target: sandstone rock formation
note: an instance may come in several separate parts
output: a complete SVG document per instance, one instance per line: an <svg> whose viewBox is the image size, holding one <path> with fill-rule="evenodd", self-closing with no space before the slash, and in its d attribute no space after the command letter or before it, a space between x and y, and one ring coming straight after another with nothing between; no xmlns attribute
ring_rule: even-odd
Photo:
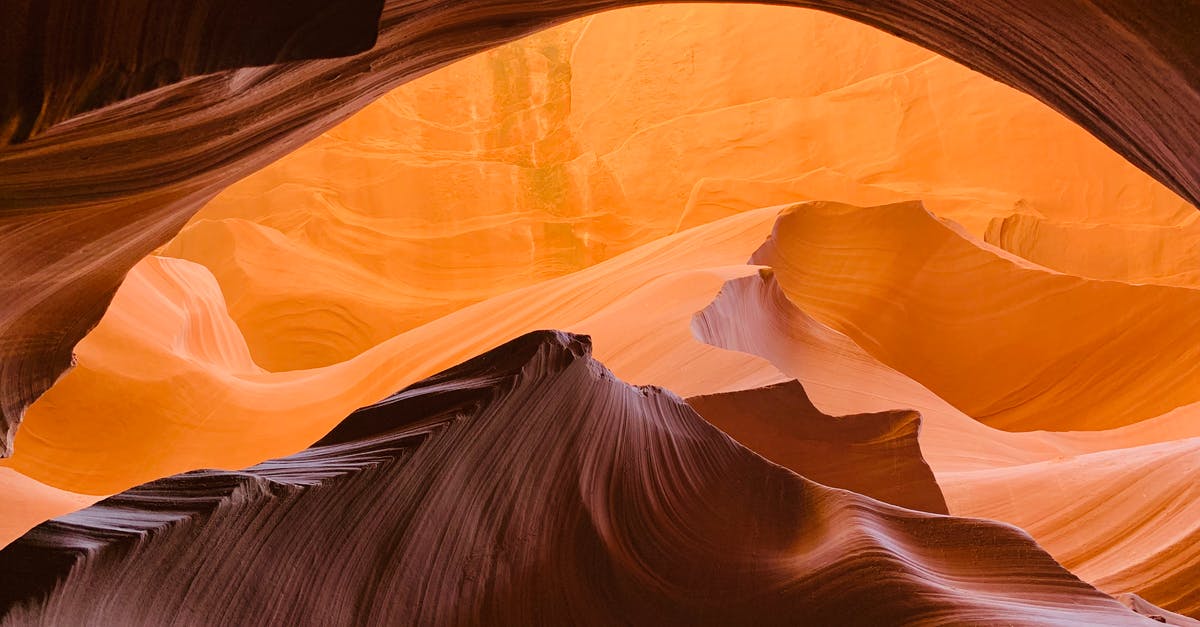
<svg viewBox="0 0 1200 627"><path fill-rule="evenodd" d="M896 411L835 417L824 415L812 405L800 382L794 380L766 387L691 397L686 401L701 417L752 450L808 479L833 487L843 488L889 503L910 509L948 514L942 492L922 456L918 440L920 416L916 411Z"/></svg>
<svg viewBox="0 0 1200 627"><path fill-rule="evenodd" d="M1117 597L1121 602L1135 611L1148 617L1158 622L1185 627L1192 627L1200 625L1200 621L1164 610L1133 594L1122 594Z"/></svg>
<svg viewBox="0 0 1200 627"><path fill-rule="evenodd" d="M40 527L0 552L4 625L84 622L147 624L168 616L178 625L223 622L351 624L613 624L622 622L672 624L933 624L968 621L1050 624L1138 625L1150 622L1062 570L1022 532L1001 524L918 513L812 483L751 453L708 424L668 391L625 385L591 357L587 337L538 331L510 342L351 415L311 449L238 472L199 471L152 482Z"/></svg>
<svg viewBox="0 0 1200 627"><path fill-rule="evenodd" d="M1200 356L1200 330L1172 325L1200 307L1200 291L1163 286L1139 286L1061 275L973 241L953 225L936 219L916 202L867 208L829 203L810 203L795 206L782 216L770 240L751 260L777 268L780 285L790 300L847 335L885 363L914 378L969 415L992 426L1013 430L1099 430L1133 424L1200 399L1194 366Z"/></svg>
<svg viewBox="0 0 1200 627"><path fill-rule="evenodd" d="M297 13L299 19L271 20L270 36L261 36L262 20L234 24L207 16L207 3L156 13L156 19L133 22L115 17L148 5L134 0L109 0L102 20L87 12L54 11L50 22L38 7L63 8L65 4L6 3L4 76L15 87L0 126L9 140L29 136L23 143L8 143L0 153L0 235L5 243L0 268L4 268L2 332L5 358L0 367L0 454L8 454L15 426L25 409L70 366L72 346L96 323L123 276L134 263L174 234L197 208L223 188L304 143L396 85L463 56L577 15L634 3L598 0L514 6L492 0L446 3L404 0L384 2L375 47L356 56L225 70L174 82L169 79L263 59L346 53L368 42L352 36L329 47L308 46L313 14ZM1033 94L1080 124L1190 202L1200 200L1199 122L1178 112L1200 109L1200 56L1190 42L1198 11L1189 3L1155 6L1116 0L946 4L911 0L886 5L852 0L827 0L788 3L831 11L892 32ZM169 58L191 54L163 41L192 42L191 33L232 33L215 44L206 39L196 62ZM378 5L364 0L338 22L360 25ZM59 33L87 30L111 35L73 44ZM137 58L127 79L116 69L122 56ZM238 48L253 39L256 52L240 54ZM111 41L139 42L132 45L93 44ZM33 68L18 55L35 55Z"/></svg>
<svg viewBox="0 0 1200 627"><path fill-rule="evenodd" d="M374 1L262 3L239 12L223 0L167 6L135 0L16 2L0 6L0 137L0 619L0 624L322 623L1195 624L1200 605L1200 333L1188 322L1198 309L1200 122L1185 113L1200 103L1200 5L1099 0L959 2L825 0L780 6L662 5L599 13L627 2Z"/></svg>
<svg viewBox="0 0 1200 627"><path fill-rule="evenodd" d="M198 467L239 468L299 450L320 438L344 415L434 373L529 331L555 327L594 335L598 354L622 377L639 384L658 384L688 396L756 387L787 379L765 360L721 350L692 339L688 326L691 315L710 301L725 281L756 270L741 264L769 233L778 210L771 208L739 215L651 243L584 271L498 296L393 338L354 359L325 368L269 374L250 361L244 339L226 311L216 283L204 267L177 259L151 257L137 267L120 291L108 316L79 347L80 364L34 407L17 441L21 448L5 463L13 469L64 490L107 495L153 479Z"/></svg>
<svg viewBox="0 0 1200 627"><path fill-rule="evenodd" d="M692 5L651 7L612 12L571 22L474 57L395 89L337 127L216 196L161 253L196 261L213 271L257 363L272 371L312 368L344 361L398 334L486 298L593 265L655 239L746 210L811 199L873 205L919 198L930 210L982 234L989 221L1018 214L1108 223L1174 223L1196 214L1194 208L1064 118L1033 98L905 41L835 16L780 7ZM752 39L758 44L751 52L740 43Z"/></svg>
<svg viewBox="0 0 1200 627"><path fill-rule="evenodd" d="M1188 503L1194 484L1186 461L1168 465L1178 482L1160 482L1162 499L1134 489L1126 499L1113 498L1121 477L1138 466L1123 451L1143 445L1150 460L1163 447L1183 451L1200 435L1200 424L1188 407L1116 430L1087 433L1010 433L991 429L949 405L920 384L875 360L848 338L801 311L780 289L776 271L727 264L746 256L766 237L778 208L739 215L665 239L589 269L470 307L438 324L399 336L369 358L307 373L263 373L253 367L230 319L209 301L192 297L204 283L193 278L187 291L170 281L138 294L169 277L184 278L203 269L181 260L151 259L160 276L130 281L105 325L126 326L104 344L105 326L94 335L96 356L124 354L127 360L111 359L86 382L87 365L72 372L48 399L78 405L74 417L51 404L45 421L32 421L22 437L33 438L12 460L14 467L51 483L86 491L115 490L167 471L212 464L228 467L300 445L329 427L321 421L334 409L369 398L373 387L399 382L448 355L472 353L483 339L456 344L455 329L488 329L497 342L541 321L592 331L620 371L639 381L663 383L696 393L753 388L788 376L800 378L826 413L916 408L925 418L918 452L909 438L904 459L928 458L953 513L1020 521L1057 557L1114 593L1133 589L1171 607L1187 611L1192 585L1189 535L1197 529L1184 515L1164 534L1155 531L1173 502ZM713 421L762 454L838 487L851 487L885 498L903 486L839 482L829 466L784 459L797 450L784 444L810 438L815 424L771 417L781 407L759 405L738 420L713 414ZM1077 517L1035 481L1072 456L1077 458L1084 487L1062 489L1093 494L1098 503L1079 502L1100 517L1093 534L1063 533ZM115 423L90 421L119 373L130 396L148 401L133 413L147 419L115 431ZM172 299L181 300L179 321L152 332L140 320L145 311L169 308ZM762 356L765 361L688 341L690 312L703 308L690 326L701 341ZM1032 481L1026 490L1010 495L1006 485L1022 477ZM161 384L146 374L170 372L163 368L184 369ZM1113 543L1105 525L1121 526L1124 543ZM761 426L774 423L775 437L762 437ZM97 390L90 395L70 385L74 380ZM151 352L130 351L139 337ZM1038 512L1045 506L1063 515L1047 518ZM201 363L209 375L186 374ZM727 281L711 305L704 307L723 282ZM108 436L111 446L90 446ZM814 410L807 418L829 422ZM142 441L157 448L130 448ZM1147 557L1130 559L1129 549ZM805 203L790 212L814 209ZM755 390L732 396L755 397Z"/></svg>
<svg viewBox="0 0 1200 627"><path fill-rule="evenodd" d="M699 337L716 345L763 356L788 375L801 380L818 407L829 413L908 407L920 409L923 417L920 445L944 493L951 514L1001 519L1026 529L1058 560L1105 591L1119 593L1134 590L1179 613L1196 614L1194 535L1200 532L1196 517L1189 515L1197 496L1195 456L1200 440L1200 404L1184 405L1162 415L1116 429L1089 432L1039 431L1012 433L989 428L952 407L917 382L879 362L846 336L826 326L787 299L776 278L796 284L803 283L782 275L794 269L786 266L727 282L714 302L694 318L693 327ZM814 210L812 205L800 205L793 210ZM832 255L845 250L831 247Z"/></svg>
<svg viewBox="0 0 1200 627"><path fill-rule="evenodd" d="M985 241L1041 265L1070 275L1139 284L1170 285L1193 288L1200 287L1200 225L1194 212L1179 223L1149 221L1131 224L1114 224L1103 220L1078 222L1041 218L1025 214L1017 214L992 219L984 235Z"/></svg>
<svg viewBox="0 0 1200 627"><path fill-rule="evenodd" d="M99 0L82 5L68 0L13 0L0 7L6 37L0 38L1 78L7 87L0 103L0 138L5 143L22 142L67 119L152 90L197 76L224 70L354 54L368 50L375 43L384 0L350 0L333 5L319 0L271 1L248 4L229 0L211 0L199 5L132 0Z"/></svg>

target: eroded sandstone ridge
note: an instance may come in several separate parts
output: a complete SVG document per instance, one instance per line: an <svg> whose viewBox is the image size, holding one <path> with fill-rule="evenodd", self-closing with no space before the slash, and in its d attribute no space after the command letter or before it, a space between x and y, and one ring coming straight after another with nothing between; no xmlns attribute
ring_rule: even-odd
<svg viewBox="0 0 1200 627"><path fill-rule="evenodd" d="M818 485L764 460L710 426L675 395L660 389L628 386L591 358L588 337L544 331L530 333L354 413L312 448L238 472L195 471L142 485L79 512L43 524L0 552L1 604L5 625L72 623L157 624L167 615L177 624L247 622L278 624L797 624L940 624L944 623L1137 625L1148 622L1064 570L1023 533L1003 524L914 512Z"/></svg>
<svg viewBox="0 0 1200 627"><path fill-rule="evenodd" d="M855 489L885 501L930 510L930 503L896 499L940 492L950 513L1018 524L1067 569L1109 594L1133 592L1170 611L1194 615L1200 610L1196 570L1200 557L1196 464L1200 447L1200 403L1191 403L1123 427L1094 431L1005 431L988 426L941 398L912 375L928 380L930 372L901 363L909 374L880 362L878 343L862 345L818 318L890 284L915 297L910 307L942 288L964 285L960 273L982 280L998 267L1026 275L1018 286L1054 285L1068 277L1014 262L1011 256L949 228L916 206L853 207L835 203L811 202L744 212L661 239L583 270L492 298L406 332L349 361L314 370L270 373L255 364L210 272L191 261L152 256L136 266L102 323L79 345L80 364L35 405L0 478L14 507L0 511L0 543L10 542L38 523L146 481L200 467L237 469L303 449L334 427L342 415L494 346L538 328L558 327L593 336L597 356L623 380L664 387L690 397L717 395L750 402L755 409L701 414L758 454L833 487ZM964 309L963 325L995 324L995 311L1018 311L1038 301L1024 288ZM930 248L903 244L921 231L949 241L935 248L971 263L925 264L936 272L913 271L908 262L878 263L898 248L900 257L920 259ZM742 264L778 246L766 238L793 240L786 253L807 250L808 264L777 256L775 268ZM841 438L836 416L855 414L884 438ZM1149 359L1134 373L1157 380L1188 372L1174 361ZM1097 314L1085 299L1082 306L1049 310L1048 326ZM888 323L887 343L937 340L954 326L917 338ZM1169 310L1174 297L1193 298L1190 290L1146 288ZM810 228L840 214L858 229ZM791 378L805 390L783 395L770 385ZM1156 356L1153 342L1140 342L1130 360ZM920 411L921 428L902 420L889 430L888 416L910 416ZM1140 289L1126 284L1104 283L1099 292ZM837 263L847 271L840 278L819 276ZM898 229L888 215L914 221L913 229ZM800 302L815 301L812 313L789 299L789 289ZM926 461L938 485L932 486L920 460ZM1100 361L1097 375L1115 365Z"/></svg>
<svg viewBox="0 0 1200 627"><path fill-rule="evenodd" d="M1124 623L1149 619L1190 626L1200 614L1200 334L1196 330L1200 213L1196 213L1196 106L1196 5L1087 0L937 3L802 2L792 6L662 5L564 20L622 2L293 2L287 15L271 0L234 12L222 3L16 1L0 7L0 78L13 84L0 108L0 455L0 623L310 622L524 623ZM13 420L70 362L75 367L28 408L14 440ZM544 30L426 75L456 58L547 26ZM1042 102L953 62L952 57L1037 95ZM929 50L839 15L899 32Z"/></svg>
<svg viewBox="0 0 1200 627"><path fill-rule="evenodd" d="M141 2L111 0L101 12L61 11L67 3L6 3L3 77L11 87L0 126L9 142L0 153L0 298L5 304L0 316L0 454L9 454L13 431L27 404L44 392L71 363L71 349L99 318L124 275L134 263L174 234L200 205L229 184L299 146L396 85L466 55L578 15L634 3L615 0L536 2L394 0L383 5L376 44L369 51L348 57L233 69L236 65L351 52L370 42L365 35L323 46L312 39L312 12L276 18L269 3L262 18L238 24L218 18L212 1L152 12L155 19L132 21L119 18L150 6ZM830 11L894 33L1031 93L1073 119L1189 201L1200 199L1200 120L1180 112L1200 110L1200 54L1193 38L1200 10L1191 2L1152 5L1121 0L1093 0L947 3L918 0L887 3L831 0L784 3ZM348 15L320 16L331 23L357 25L372 18L376 2L346 3ZM95 38L78 40L64 33L97 32ZM173 41L196 45L182 50Z"/></svg>

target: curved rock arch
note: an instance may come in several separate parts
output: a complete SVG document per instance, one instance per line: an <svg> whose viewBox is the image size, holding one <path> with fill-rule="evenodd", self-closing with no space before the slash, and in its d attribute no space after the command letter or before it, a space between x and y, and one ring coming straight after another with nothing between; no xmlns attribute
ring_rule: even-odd
<svg viewBox="0 0 1200 627"><path fill-rule="evenodd" d="M256 20L229 19L231 0L173 4L134 24L123 20L148 14L147 0L107 0L91 13L67 10L69 1L7 3L1 11L0 76L12 89L0 112L0 312L0 456L7 456L20 414L70 366L72 348L99 319L128 268L179 230L189 217L217 192L328 129L392 88L457 59L566 20L602 10L648 3L642 0L571 0L564 2L387 0L353 0L330 12L328 3L275 0L256 6ZM1184 0L1147 5L1131 0L985 0L949 3L932 0L794 0L773 3L822 10L863 22L914 42L1033 95L1076 122L1193 204L1200 202L1200 119L1190 113L1200 110L1200 3ZM72 35L87 31L109 35L81 39ZM366 27L379 15L378 36Z"/></svg>

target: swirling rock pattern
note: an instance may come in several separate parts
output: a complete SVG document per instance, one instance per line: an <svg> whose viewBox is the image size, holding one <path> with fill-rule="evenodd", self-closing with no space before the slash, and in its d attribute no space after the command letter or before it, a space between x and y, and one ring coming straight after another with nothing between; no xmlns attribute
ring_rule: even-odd
<svg viewBox="0 0 1200 627"><path fill-rule="evenodd" d="M208 624L225 622L353 624L795 624L798 619L818 624L1152 624L1069 574L1014 528L989 522L918 513L812 483L749 452L699 418L683 401L662 389L628 387L590 357L587 337L536 331L348 416L331 434L306 451L237 472L199 471L156 481L41 526L0 552L4 625L102 622L117 624Z"/></svg>
<svg viewBox="0 0 1200 627"><path fill-rule="evenodd" d="M752 257L752 262L774 266L786 297L848 336L877 358L918 381L972 417L998 428L1013 430L1100 430L1133 424L1200 400L1200 388L1194 385L1200 349L1200 330L1174 325L1200 306L1200 291L1167 286L1138 285L1082 279L1050 271L971 239L951 224L938 220L916 202L868 208L820 202L796 205L782 215L770 240Z"/></svg>
<svg viewBox="0 0 1200 627"><path fill-rule="evenodd" d="M1195 627L1200 626L1200 621L1164 610L1146 601L1137 595L1127 593L1118 595L1117 599L1131 609L1158 622L1184 627Z"/></svg>
<svg viewBox="0 0 1200 627"><path fill-rule="evenodd" d="M0 326L4 357L0 371L0 453L8 455L14 428L27 404L44 392L71 363L71 349L99 318L127 269L171 236L202 203L224 187L305 142L392 87L450 61L567 18L635 2L596 0L548 3L541 2L393 0L382 9L377 44L369 51L346 59L299 62L216 72L165 85L157 73L158 57L179 50L161 43L180 36L179 23L202 32L230 27L235 34L220 54L197 54L206 62L178 63L180 76L255 58L238 59L236 44L255 31L200 18L215 5L191 2L192 15L137 22L104 19L88 25L109 35L97 40L142 42L127 49L102 47L103 57L82 65L63 63L64 71L24 72L16 58L25 51L84 50L35 18L36 3L13 3L15 18L3 20L4 40L17 54L5 55L5 74L23 85L0 127L10 139L35 131L42 110L53 112L47 123L107 102L114 104L67 119L0 153L0 238L3 242ZM1200 198L1200 120L1177 112L1200 110L1200 55L1193 36L1200 8L1191 2L1154 5L1116 0L1092 0L948 3L916 0L884 4L856 0L786 3L831 11L895 33L1033 94L1092 131L1112 147L1192 203ZM125 52L142 61L111 95L107 84L79 80L109 65L108 53ZM262 40L287 43L295 31ZM63 26L78 32L81 13ZM162 85L158 88L114 103L113 99Z"/></svg>
<svg viewBox="0 0 1200 627"><path fill-rule="evenodd" d="M822 413L813 406L800 382L794 380L762 388L691 397L686 402L706 420L757 453L807 478L829 486L846 489L905 508L944 514L948 512L944 498L932 472L922 456L918 440L921 421L919 412L905 410L834 417Z"/></svg>
<svg viewBox="0 0 1200 627"><path fill-rule="evenodd" d="M940 479L953 513L1002 520L1025 529L1062 564L1083 579L1108 592L1133 591L1160 606L1191 616L1200 616L1200 498L1196 477L1200 474L1200 437L1176 441L1104 451L1036 463L971 472L944 474Z"/></svg>
<svg viewBox="0 0 1200 627"><path fill-rule="evenodd" d="M214 197L159 254L196 261L213 271L258 364L273 372L318 367L348 359L399 333L483 299L584 268L663 236L744 211L811 198L871 206L919 198L930 211L982 235L988 221L1017 211L1065 220L1172 223L1199 216L1193 207L1042 102L913 44L839 16L787 7L719 4L676 4L618 10L575 20L484 52L394 89L341 124Z"/></svg>
<svg viewBox="0 0 1200 627"><path fill-rule="evenodd" d="M716 345L763 356L812 391L814 402L828 412L854 409L918 408L923 415L920 448L933 470L952 514L1004 520L1030 532L1043 548L1073 572L1103 590L1114 594L1132 591L1171 611L1197 614L1196 556L1197 446L1200 440L1199 404L1186 405L1159 416L1116 429L1084 432L1039 431L1007 432L985 426L952 407L917 382L877 361L844 335L825 326L787 299L776 278L794 284L796 266L784 266L729 281L714 302L695 316L692 327L699 338ZM845 250L832 246L828 254L839 255Z"/></svg>
<svg viewBox="0 0 1200 627"><path fill-rule="evenodd" d="M0 139L5 143L23 141L72 116L198 75L242 67L348 55L368 50L375 42L383 0L348 0L331 4L322 0L273 0L248 4L234 0L208 0L202 3L166 3L149 0L97 0L82 5L68 0L13 0L0 7L5 36L0 39L0 83L10 87L0 97Z"/></svg>
<svg viewBox="0 0 1200 627"><path fill-rule="evenodd" d="M715 295L725 281L757 270L741 264L771 231L777 208L743 213L651 243L580 272L550 280L473 305L386 341L352 360L321 369L276 373L263 372L254 362L211 274L202 266L175 258L148 257L127 278L104 320L78 347L79 364L33 407L17 440L19 451L0 464L64 490L107 495L153 479L197 468L240 468L301 450L321 437L349 412L501 343L540 328L560 328L592 335L598 356L623 379L639 384L657 384L687 396L757 387L787 379L762 358L714 348L691 337L687 321Z"/></svg>
<svg viewBox="0 0 1200 627"><path fill-rule="evenodd" d="M972 472L1049 461L1085 454L1200 438L1200 404L1187 405L1150 419L1116 429L1100 431L1042 431L1010 432L988 427L947 403L920 383L878 361L849 338L814 318L786 297L776 277L785 269L762 268L757 274L729 280L714 300L692 318L692 329L697 338L712 345L764 357L788 376L801 381L815 406L826 414L845 414L860 411L884 412L900 408L916 409L922 416L921 442L923 455L945 488L945 478L960 472Z"/></svg>

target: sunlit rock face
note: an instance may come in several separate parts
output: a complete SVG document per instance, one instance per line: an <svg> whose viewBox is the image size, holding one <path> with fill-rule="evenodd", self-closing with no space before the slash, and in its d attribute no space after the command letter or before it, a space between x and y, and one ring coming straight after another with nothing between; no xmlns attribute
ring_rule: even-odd
<svg viewBox="0 0 1200 627"><path fill-rule="evenodd" d="M152 257L137 266L120 291L109 314L79 349L79 365L31 409L17 440L20 448L5 464L56 486L92 494L111 493L154 478L198 467L238 468L297 450L321 437L347 413L523 333L544 328L566 328L593 335L598 356L619 375L636 384L656 384L688 396L756 387L787 379L764 359L718 349L692 338L688 321L728 280L757 272L743 263L770 233L778 210L765 207L653 242L588 269L500 295L393 337L354 358L329 367L281 373L268 373L249 360L247 346L222 301L212 274L203 266L184 260Z"/></svg>
<svg viewBox="0 0 1200 627"><path fill-rule="evenodd" d="M884 362L924 383L935 393L984 423L1008 430L1096 430L1130 425L1200 400L1195 364L1200 355L1200 329L1172 325L1200 306L1200 291L1168 286L1137 286L1119 282L1091 280L1055 273L982 244L928 213L918 202L868 208L822 202L803 205L781 216L769 241L753 255L752 261L779 269L780 284L789 299L846 334Z"/></svg>
<svg viewBox="0 0 1200 627"><path fill-rule="evenodd" d="M1050 219L1020 214L995 218L989 223L985 236L987 241L1044 266L1072 275L1131 283L1169 285L1192 288L1200 286L1200 215L1193 212L1178 223L1151 221L1131 224L1111 223L1102 221L1080 222Z"/></svg>
<svg viewBox="0 0 1200 627"><path fill-rule="evenodd" d="M1073 222L1176 224L1195 213L1189 205L1038 101L907 42L842 18L790 8L686 5L616 11L572 22L468 59L393 91L320 138L233 186L202 209L163 253L196 261L213 270L258 364L272 371L329 365L472 302L583 268L665 235L744 210L810 198L870 204L916 199L982 235L991 219L1019 215Z"/></svg>
<svg viewBox="0 0 1200 627"><path fill-rule="evenodd" d="M1197 624L1200 582L1200 334L1186 322L1199 307L1196 209L1041 102L916 46L852 21L790 7L669 5L623 10L576 20L467 59L405 85L277 161L301 132L254 156L262 169L210 200L201 185L162 223L152 210L160 200L125 177L145 215L123 233L159 243L203 203L180 233L132 268L100 324L74 349L77 365L30 408L0 477L12 507L0 512L0 624L83 622L228 622L610 624L614 622L794 624L796 616L837 624ZM290 80L283 65L216 78L229 98ZM163 116L173 107L169 87L133 104ZM346 79L333 59L309 65L330 83ZM395 46L399 3L388 3L383 28ZM277 110L264 103L254 122L265 134ZM135 246L96 262L112 273ZM232 182L238 168L216 167L204 177ZM330 120L359 106L340 101Z"/></svg>
<svg viewBox="0 0 1200 627"><path fill-rule="evenodd" d="M137 261L167 242L215 194L328 130L391 89L469 55L568 20L606 9L643 4L641 0L570 0L551 3L468 0L452 3L422 0L287 3L288 16L276 16L282 5L267 1L230 19L224 0L164 5L140 0L111 0L77 11L68 0L16 1L0 5L0 44L5 52L0 77L8 86L0 103L0 242L0 315L0 458L11 454L12 439L27 407L73 365L72 349L99 320L126 273ZM1200 119L1179 113L1200 109L1200 54L1193 42L1200 11L1189 3L1144 4L1122 0L1071 0L1060 3L939 3L926 0L779 0L779 4L823 10L866 23L926 47L1028 93L1072 119L1129 160L1195 204L1200 195Z"/></svg>

